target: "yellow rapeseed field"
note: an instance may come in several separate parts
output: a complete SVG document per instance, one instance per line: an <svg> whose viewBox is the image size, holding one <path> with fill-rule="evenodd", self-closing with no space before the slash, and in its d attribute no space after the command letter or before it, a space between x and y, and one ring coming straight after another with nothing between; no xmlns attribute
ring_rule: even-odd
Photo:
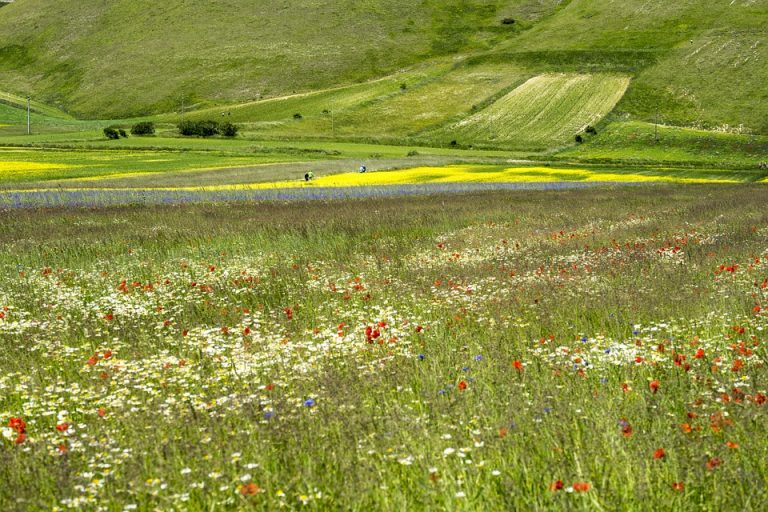
<svg viewBox="0 0 768 512"><path fill-rule="evenodd" d="M569 169L542 167L505 167L482 165L454 165L443 167L419 167L399 170L361 173L345 173L318 177L310 182L299 180L261 183L246 185L227 185L208 187L209 190L294 188L299 187L344 187L393 185L435 183L490 183L513 182L520 183L572 181L599 182L669 182L692 183L725 183L734 181L696 178L678 178L667 176L658 176L635 173L619 173L601 172L584 169Z"/></svg>

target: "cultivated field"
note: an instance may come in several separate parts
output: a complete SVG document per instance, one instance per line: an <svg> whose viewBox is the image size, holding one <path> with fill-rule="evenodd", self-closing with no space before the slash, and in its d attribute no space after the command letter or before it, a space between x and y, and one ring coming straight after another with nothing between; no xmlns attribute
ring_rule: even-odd
<svg viewBox="0 0 768 512"><path fill-rule="evenodd" d="M764 186L658 186L541 192L530 191L355 201L131 207L94 210L4 211L0 215L0 414L1 426L0 501L8 508L35 510L77 507L111 510L277 508L500 510L504 509L637 510L760 510L766 508L766 340L768 297L768 219Z"/></svg>
<svg viewBox="0 0 768 512"><path fill-rule="evenodd" d="M444 136L452 136L457 140L465 140L530 149L538 148L543 149L565 145L572 143L574 135L583 132L589 125L594 125L610 112L622 97L629 83L629 78L623 76L554 74L537 76L527 81L487 108L452 125L445 127L442 131Z"/></svg>

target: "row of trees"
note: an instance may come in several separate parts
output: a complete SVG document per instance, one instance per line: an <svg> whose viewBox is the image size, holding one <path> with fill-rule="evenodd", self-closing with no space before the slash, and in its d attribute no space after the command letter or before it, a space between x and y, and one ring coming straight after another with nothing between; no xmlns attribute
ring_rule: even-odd
<svg viewBox="0 0 768 512"><path fill-rule="evenodd" d="M186 120L178 123L178 129L180 134L186 136L191 136L210 137L216 135L221 135L225 137L235 137L239 131L239 127L231 122L220 123L213 120L192 121ZM130 133L135 136L155 135L156 128L153 122L139 122L131 127ZM124 129L116 126L111 126L103 129L104 136L113 140L128 136Z"/></svg>

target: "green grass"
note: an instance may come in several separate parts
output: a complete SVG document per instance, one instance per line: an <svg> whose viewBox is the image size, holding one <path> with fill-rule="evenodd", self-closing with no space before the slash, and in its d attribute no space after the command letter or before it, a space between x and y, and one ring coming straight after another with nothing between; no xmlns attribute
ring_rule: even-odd
<svg viewBox="0 0 768 512"><path fill-rule="evenodd" d="M0 414L2 454L0 502L10 509L41 510L70 506L119 510L136 503L138 509L248 509L451 510L763 510L768 503L765 436L767 380L765 347L768 222L765 186L672 187L656 186L557 192L499 193L351 201L0 212ZM590 484L585 492L566 492L581 481ZM19 418L27 425L19 444Z"/></svg>
<svg viewBox="0 0 768 512"><path fill-rule="evenodd" d="M679 128L670 126L658 126L648 123L617 121L599 129L598 136L585 135L586 143L557 154L558 159L575 159L596 163L639 165L662 167L668 164L686 165L700 167L738 168L755 171L755 176L761 176L757 164L768 160L768 137Z"/></svg>
<svg viewBox="0 0 768 512"><path fill-rule="evenodd" d="M180 0L158 3L147 0L114 2L102 5L86 5L74 0L65 0L54 5L40 0L25 0L5 8L0 24L0 67L3 71L0 89L19 91L31 90L47 103L64 102L68 111L91 118L118 117L178 110L184 97L188 107L233 103L352 83L387 74L426 57L484 46L505 34L498 31L497 8L504 4L525 6L530 0L481 2L470 0L407 2L402 0L318 2L275 6L273 2L234 0L226 4L200 3L191 6Z"/></svg>

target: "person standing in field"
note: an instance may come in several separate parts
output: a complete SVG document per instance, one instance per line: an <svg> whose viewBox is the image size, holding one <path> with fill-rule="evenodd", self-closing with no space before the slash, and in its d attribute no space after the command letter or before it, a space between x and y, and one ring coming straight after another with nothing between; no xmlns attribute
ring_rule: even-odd
<svg viewBox="0 0 768 512"><path fill-rule="evenodd" d="M366 166L365 165L361 165L359 169L360 174L361 173L365 173L367 170Z"/></svg>

